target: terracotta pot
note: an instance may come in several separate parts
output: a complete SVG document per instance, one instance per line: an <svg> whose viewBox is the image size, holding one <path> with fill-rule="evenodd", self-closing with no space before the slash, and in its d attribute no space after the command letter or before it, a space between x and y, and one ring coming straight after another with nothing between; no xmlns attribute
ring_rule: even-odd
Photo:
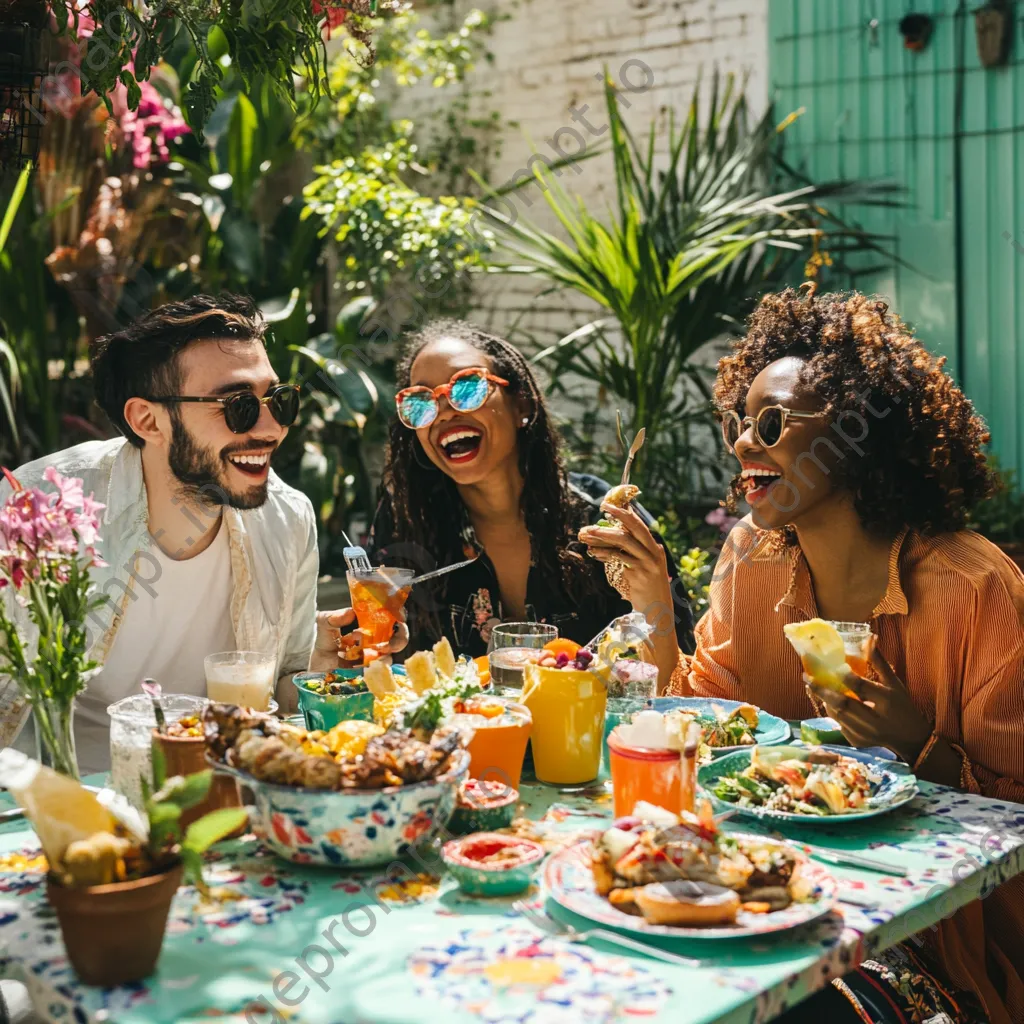
<svg viewBox="0 0 1024 1024"><path fill-rule="evenodd" d="M154 737L159 743L165 758L167 778L177 775L185 776L206 770L209 766L205 759L206 744L204 737L178 737L162 735L154 731ZM180 821L182 829L209 812L217 809L243 806L236 780L225 775L215 774L207 798L199 804L182 812ZM247 827L243 826L228 838L244 834Z"/></svg>
<svg viewBox="0 0 1024 1024"><path fill-rule="evenodd" d="M171 903L182 877L181 864L166 872L130 882L80 888L67 888L47 880L48 899L58 918L68 957L80 980L85 984L108 987L138 981L153 973L160 954Z"/></svg>

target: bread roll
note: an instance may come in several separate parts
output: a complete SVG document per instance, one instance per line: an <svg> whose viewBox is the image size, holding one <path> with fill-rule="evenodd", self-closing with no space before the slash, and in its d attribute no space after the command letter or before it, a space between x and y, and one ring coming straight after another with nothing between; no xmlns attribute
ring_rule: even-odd
<svg viewBox="0 0 1024 1024"><path fill-rule="evenodd" d="M742 902L735 891L711 884L681 880L672 882L652 884L634 890L634 900L649 923L661 925L674 925L698 927L733 923Z"/></svg>

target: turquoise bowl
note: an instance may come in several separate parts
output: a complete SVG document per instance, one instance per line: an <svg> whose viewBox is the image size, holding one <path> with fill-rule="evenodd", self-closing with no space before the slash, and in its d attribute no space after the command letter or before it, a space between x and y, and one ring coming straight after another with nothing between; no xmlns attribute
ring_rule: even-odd
<svg viewBox="0 0 1024 1024"><path fill-rule="evenodd" d="M342 721L351 720L373 721L374 695L368 691L348 695L326 696L314 692L305 687L307 682L324 680L326 673L301 673L292 678L298 692L298 701L307 729L311 731L328 731ZM334 671L336 676L344 680L359 680L363 674L362 669L344 669ZM391 670L396 674L403 675L405 670L395 667Z"/></svg>
<svg viewBox="0 0 1024 1024"><path fill-rule="evenodd" d="M512 825L520 796L519 792L500 783L491 783L490 785L503 791L495 796L493 802L483 806L473 806L464 796L463 789L470 784L482 785L476 780L467 780L460 789L460 794L447 829L454 835L461 836L476 832L490 832Z"/></svg>
<svg viewBox="0 0 1024 1024"><path fill-rule="evenodd" d="M520 894L528 889L545 854L544 848L535 842L510 836L484 832L449 841L443 848L442 856L447 868L464 892L471 895L499 897ZM501 846L514 847L523 851L524 857L508 863L481 864L463 855L476 849L493 849Z"/></svg>
<svg viewBox="0 0 1024 1024"><path fill-rule="evenodd" d="M355 719L373 722L374 695L368 691L347 695L322 695L309 690L305 684L311 681L323 680L326 673L304 673L294 676L293 682L298 692L298 701L307 729L311 731L319 730L328 731L342 721ZM340 670L335 674L345 680L362 678L362 670Z"/></svg>

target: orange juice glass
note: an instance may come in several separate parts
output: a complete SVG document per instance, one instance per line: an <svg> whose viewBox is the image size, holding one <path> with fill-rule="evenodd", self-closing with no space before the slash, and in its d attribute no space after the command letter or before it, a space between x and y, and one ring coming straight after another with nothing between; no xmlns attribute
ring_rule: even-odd
<svg viewBox="0 0 1024 1024"><path fill-rule="evenodd" d="M523 703L533 715L532 747L534 771L538 781L559 785L578 785L596 780L600 770L607 691L604 681L595 673L583 670L567 670L528 664L524 668Z"/></svg>
<svg viewBox="0 0 1024 1024"><path fill-rule="evenodd" d="M364 639L364 646L381 649L386 647L391 638L411 589L410 584L415 575L415 570L379 567L366 574L347 572L351 603Z"/></svg>
<svg viewBox="0 0 1024 1024"><path fill-rule="evenodd" d="M467 749L470 755L470 777L484 781L501 783L513 789L519 788L526 748L532 732L532 716L528 708L523 705L509 701L501 701L505 707L505 713L492 724L478 726Z"/></svg>
<svg viewBox="0 0 1024 1024"><path fill-rule="evenodd" d="M675 813L694 810L696 777L696 750L691 756L683 756L677 751L630 746L622 740L618 726L608 737L608 746L613 789L614 815L618 817L631 815L637 802L644 801Z"/></svg>
<svg viewBox="0 0 1024 1024"><path fill-rule="evenodd" d="M870 679L875 678L868 659L869 647L868 645L872 634L870 623L832 621L831 624L839 634L843 642L846 653L846 662L850 669L859 676Z"/></svg>

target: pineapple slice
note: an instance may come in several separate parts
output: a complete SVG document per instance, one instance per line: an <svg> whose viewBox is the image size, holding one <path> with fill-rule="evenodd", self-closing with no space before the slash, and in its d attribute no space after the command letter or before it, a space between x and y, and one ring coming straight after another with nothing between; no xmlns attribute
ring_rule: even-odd
<svg viewBox="0 0 1024 1024"><path fill-rule="evenodd" d="M442 675L449 679L455 679L456 661L454 653L446 636L433 646L433 651L437 669Z"/></svg>
<svg viewBox="0 0 1024 1024"><path fill-rule="evenodd" d="M820 619L812 619L804 622L785 624L783 628L785 635L800 657L804 670L818 685L835 691L845 696L857 697L845 681L852 673L846 661L846 653L842 638L830 622Z"/></svg>
<svg viewBox="0 0 1024 1024"><path fill-rule="evenodd" d="M437 673L434 655L430 652L424 651L411 655L405 662L406 675L410 685L417 695L421 695L437 684Z"/></svg>
<svg viewBox="0 0 1024 1024"><path fill-rule="evenodd" d="M377 699L385 694L395 692L398 688L390 669L386 664L379 660L370 663L364 670L363 677L368 689Z"/></svg>

